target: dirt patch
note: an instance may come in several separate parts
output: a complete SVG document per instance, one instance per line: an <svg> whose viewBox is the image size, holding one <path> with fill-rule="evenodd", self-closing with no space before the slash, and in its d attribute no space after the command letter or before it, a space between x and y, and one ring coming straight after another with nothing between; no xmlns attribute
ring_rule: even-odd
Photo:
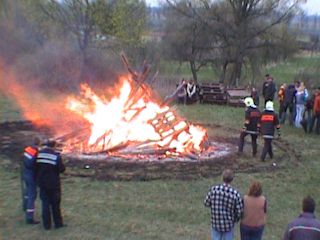
<svg viewBox="0 0 320 240"><path fill-rule="evenodd" d="M198 160L187 158L143 159L145 160L123 158L119 157L108 157L100 159L79 157L76 155L68 155L64 156L64 160L67 167L66 175L71 176L88 177L100 180L136 180L143 181L157 179L194 179L219 175L224 168L231 168L239 172L250 172L271 171L283 168L289 163L298 164L299 157L294 150L290 148L289 144L283 140L278 140L274 141L276 158L262 163L258 158L252 158L249 154L245 154L240 157L236 155L237 145L238 139L236 135L237 130L223 127L219 125L207 124L203 127L210 128L221 128L232 137L211 136L209 141L214 141L228 145L230 149L228 153L199 159ZM45 127L36 127L30 122L22 121L16 122L5 122L0 125L0 130L1 134L0 141L0 151L3 157L0 163L10 169L19 169L23 148L29 144L35 136L46 137L50 137L50 130Z"/></svg>

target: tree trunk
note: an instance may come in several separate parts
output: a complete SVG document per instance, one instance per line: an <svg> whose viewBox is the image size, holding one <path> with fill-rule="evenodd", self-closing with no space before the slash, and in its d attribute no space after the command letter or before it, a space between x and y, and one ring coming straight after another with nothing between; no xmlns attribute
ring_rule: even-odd
<svg viewBox="0 0 320 240"><path fill-rule="evenodd" d="M191 69L194 82L197 84L198 80L197 82L197 73L196 64L194 60L191 60L189 61Z"/></svg>
<svg viewBox="0 0 320 240"><path fill-rule="evenodd" d="M219 78L219 83L223 83L222 84L225 82L226 70L227 72L228 61L225 61L222 68L222 71Z"/></svg>

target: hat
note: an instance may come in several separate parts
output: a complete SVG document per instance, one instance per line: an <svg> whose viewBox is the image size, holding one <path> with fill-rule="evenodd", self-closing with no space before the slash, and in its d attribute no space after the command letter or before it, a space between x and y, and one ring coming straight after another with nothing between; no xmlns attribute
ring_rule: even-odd
<svg viewBox="0 0 320 240"><path fill-rule="evenodd" d="M268 101L266 104L265 109L269 111L274 111L274 105L272 101Z"/></svg>
<svg viewBox="0 0 320 240"><path fill-rule="evenodd" d="M247 107L251 107L249 106L253 107L257 107L254 105L254 102L252 98L250 97L246 97L244 100L244 102L246 106Z"/></svg>

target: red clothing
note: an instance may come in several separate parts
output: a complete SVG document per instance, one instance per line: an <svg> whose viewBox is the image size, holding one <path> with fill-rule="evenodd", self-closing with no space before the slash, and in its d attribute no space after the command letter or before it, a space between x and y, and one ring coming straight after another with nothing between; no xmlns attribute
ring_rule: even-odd
<svg viewBox="0 0 320 240"><path fill-rule="evenodd" d="M315 98L313 109L313 111L316 115L316 113L320 113L320 95L319 92Z"/></svg>

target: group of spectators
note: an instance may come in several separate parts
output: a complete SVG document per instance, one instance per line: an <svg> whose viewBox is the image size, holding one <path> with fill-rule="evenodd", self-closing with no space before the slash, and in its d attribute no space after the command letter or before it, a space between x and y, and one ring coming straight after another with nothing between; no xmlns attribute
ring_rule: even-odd
<svg viewBox="0 0 320 240"><path fill-rule="evenodd" d="M265 77L265 80L262 87L262 94L265 100L265 104L268 101L274 101L276 93L278 93L279 109L279 118L281 124L285 124L287 118L287 114L289 114L288 118L289 124L299 128L303 127L304 131L307 133L311 133L315 127L316 134L320 134L320 87L314 89L309 92L305 86L304 82L296 81L290 84L282 84L277 92L276 86L271 75L267 74ZM259 95L256 89L253 87L251 95L255 102L259 105Z"/></svg>
<svg viewBox="0 0 320 240"><path fill-rule="evenodd" d="M182 79L180 83L176 86L177 88L177 93L178 103L183 104L190 104L194 103L198 100L199 96L199 92L200 90L199 88L192 79L188 81L187 81L184 79Z"/></svg>
<svg viewBox="0 0 320 240"><path fill-rule="evenodd" d="M211 222L212 228L211 234L212 240L230 240L234 239L234 228L236 223L240 221L240 230L241 240L261 240L266 223L267 211L267 200L263 194L261 182L253 181L250 186L247 194L242 197L241 195L231 184L234 178L234 174L231 169L224 170L222 175L223 183L211 187L204 200L204 205L211 208ZM290 222L284 231L283 240L320 240L320 221L314 216L315 206L315 202L313 198L308 196L303 199L302 206L302 212L299 217Z"/></svg>

